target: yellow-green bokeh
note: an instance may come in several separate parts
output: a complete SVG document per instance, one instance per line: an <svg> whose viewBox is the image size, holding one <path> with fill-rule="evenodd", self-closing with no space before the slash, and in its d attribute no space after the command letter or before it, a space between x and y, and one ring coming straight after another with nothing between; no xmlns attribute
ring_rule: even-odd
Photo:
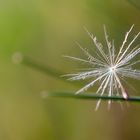
<svg viewBox="0 0 140 140"><path fill-rule="evenodd" d="M92 47L91 42L88 36L82 27L85 26L102 41L104 40L103 27L104 23L106 25L110 38L115 40L116 47L119 47L123 40L125 34L133 23L135 27L131 37L140 30L140 2L137 0L0 0L0 65L1 63L0 72L0 140L95 140L125 140L137 140L140 136L139 132L140 128L139 118L140 114L140 104L129 104L128 107L125 103L123 112L118 104L115 103L110 111L107 110L107 104L106 102L102 104L98 112L94 112L96 101L87 101L67 99L50 99L44 98L44 94L50 91L65 91L78 90L78 88L47 75L35 69L29 68L23 65L15 65L12 60L13 54L19 52L24 56L28 56L38 63L49 66L67 73L71 72L78 67L78 64L63 58L62 55L70 55L81 56L82 54L80 50L76 46L75 41L80 42L85 47ZM131 95L140 95L139 89L140 82L129 80L138 92L129 91ZM140 37L136 42L140 44Z"/></svg>

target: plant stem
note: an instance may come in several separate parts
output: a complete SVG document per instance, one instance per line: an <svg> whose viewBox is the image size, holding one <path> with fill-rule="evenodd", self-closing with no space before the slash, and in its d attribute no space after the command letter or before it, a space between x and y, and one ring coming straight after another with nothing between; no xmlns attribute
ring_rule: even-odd
<svg viewBox="0 0 140 140"><path fill-rule="evenodd" d="M129 3L139 10L140 10L140 4L137 4L140 3L139 0L137 3L133 1L134 0L127 0Z"/></svg>
<svg viewBox="0 0 140 140"><path fill-rule="evenodd" d="M99 99L106 100L123 101L136 102L140 102L140 96L132 96L127 99L125 99L121 96L109 96L111 97L104 95L102 96L91 93L90 95L90 93L86 94L79 94L77 95L73 92L69 92L65 91L67 92L49 92L48 95L50 97L55 97L66 98L70 98L86 100L97 100ZM74 83L74 84L69 81L65 80L65 78L60 76L65 74L59 71L54 69L47 66L44 67L44 66L40 64L35 62L29 58L28 57L24 57L23 62L22 60L22 64L23 64L27 66L35 69L45 73L46 74L63 81L68 82L72 84L78 86L76 85L81 85L81 83Z"/></svg>
<svg viewBox="0 0 140 140"><path fill-rule="evenodd" d="M122 101L136 102L140 102L140 97L138 96L131 96L127 99L125 99L121 96L108 96L104 95L102 96L91 93L83 94L79 94L77 95L72 92L50 92L49 94L48 92L48 97L53 97L68 98L80 99L85 100L99 100L97 99L107 100Z"/></svg>
<svg viewBox="0 0 140 140"><path fill-rule="evenodd" d="M22 63L24 65L30 67L34 69L42 72L50 76L65 82L78 86L80 86L83 84L78 82L76 83L75 81L74 83L67 80L66 79L65 77L62 77L62 75L66 75L64 73L60 71L50 67L51 66L44 66L41 64L34 61L26 56L24 56Z"/></svg>

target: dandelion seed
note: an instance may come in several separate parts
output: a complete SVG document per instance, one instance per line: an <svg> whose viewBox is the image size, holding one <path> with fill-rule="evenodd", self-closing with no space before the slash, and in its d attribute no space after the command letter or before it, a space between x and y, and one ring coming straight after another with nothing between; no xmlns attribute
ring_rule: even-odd
<svg viewBox="0 0 140 140"><path fill-rule="evenodd" d="M89 36L92 40L95 47L97 51L96 54L98 55L94 56L89 53L87 49L84 49L78 42L77 44L83 52L87 59L79 58L71 56L65 56L65 57L88 64L89 66L89 70L81 71L77 73L73 74L68 74L65 76L69 76L71 81L80 80L93 79L89 83L76 92L76 94L78 94L87 90L91 87L97 82L101 83L100 84L98 88L96 93L101 95L101 96L107 92L109 97L110 96L115 95L117 96L122 94L123 98L127 100L129 96L124 86L123 85L121 77L127 77L135 79L140 80L140 71L139 69L135 69L132 67L139 63L140 63L140 60L133 62L134 57L138 56L140 53L140 47L137 45L136 47L132 47L133 44L140 34L140 32L136 35L128 45L126 44L128 39L128 37L134 26L133 24L130 29L126 34L123 42L117 53L114 45L114 41L110 42L108 39L108 37L105 26L104 25L104 30L106 45L106 47L102 47L104 46L99 42L98 42L97 38L92 35L85 27L85 29ZM96 110L99 107L101 100L99 100L96 106ZM109 101L110 105L111 101Z"/></svg>

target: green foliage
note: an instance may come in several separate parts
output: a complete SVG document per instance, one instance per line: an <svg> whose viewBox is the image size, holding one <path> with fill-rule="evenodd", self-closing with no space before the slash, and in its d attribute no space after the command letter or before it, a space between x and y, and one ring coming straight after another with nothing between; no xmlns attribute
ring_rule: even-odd
<svg viewBox="0 0 140 140"><path fill-rule="evenodd" d="M85 47L91 48L92 43L87 36L82 27L85 26L94 34L103 41L104 39L103 30L102 28L105 23L110 37L114 39L118 48L124 37L124 33L129 29L132 24L135 24L135 28L130 39L136 32L140 31L140 4L139 0L54 0L0 0L0 7L0 84L0 139L3 140L91 140L95 139L104 140L125 140L137 140L140 136L139 130L140 130L139 118L140 114L140 109L139 105L131 104L129 108L125 107L122 112L119 105L113 104L111 110L107 111L106 101L102 105L98 112L94 113L94 108L98 99L102 98L106 100L111 99L105 96L100 97L91 92L77 95L70 91L75 91L81 87L84 83L69 82L64 78L61 75L72 72L75 67L79 67L79 64L76 64L61 57L63 55L67 55L82 56L82 54L76 46L74 42L77 41ZM128 82L134 86L134 91L129 87L130 96L129 100L139 103L139 93L140 89L139 82L128 79ZM14 65L10 58L17 52L25 55L21 65ZM112 100L122 100L125 106L126 101L120 97L112 97ZM46 98L47 95L51 97ZM71 99L76 98L76 100Z"/></svg>

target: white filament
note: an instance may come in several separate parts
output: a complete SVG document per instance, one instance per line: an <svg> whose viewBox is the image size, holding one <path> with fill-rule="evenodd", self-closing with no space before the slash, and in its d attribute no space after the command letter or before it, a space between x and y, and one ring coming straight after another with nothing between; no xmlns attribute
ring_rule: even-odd
<svg viewBox="0 0 140 140"><path fill-rule="evenodd" d="M87 59L80 58L68 56L64 56L66 57L89 64L90 71L85 71L79 72L75 74L69 74L65 76L70 76L69 80L78 80L91 79L91 82L90 82L82 88L75 93L78 94L85 91L91 87L97 82L99 81L101 83L96 93L101 93L101 97L106 91L108 92L108 96L117 95L121 94L125 100L126 99L128 98L128 94L125 89L121 80L122 76L140 80L140 70L137 69L137 70L132 67L137 64L139 64L140 60L136 61L132 61L134 57L135 57L140 54L140 46L132 47L133 44L140 34L140 32L134 37L127 47L126 44L128 37L134 26L133 24L130 29L126 34L123 42L117 54L115 51L114 41L110 42L108 39L108 37L105 26L104 27L105 38L107 47L107 51L106 52L104 48L103 50L103 45L96 40L98 39L92 35L87 29L85 29L88 34L92 40L97 50L97 54L96 57L90 54L87 50L83 48L77 43L80 48L84 53L87 58ZM101 101L100 99L97 104L96 108L97 110ZM91 77L92 78L94 79L92 81ZM109 104L111 103L109 100Z"/></svg>

